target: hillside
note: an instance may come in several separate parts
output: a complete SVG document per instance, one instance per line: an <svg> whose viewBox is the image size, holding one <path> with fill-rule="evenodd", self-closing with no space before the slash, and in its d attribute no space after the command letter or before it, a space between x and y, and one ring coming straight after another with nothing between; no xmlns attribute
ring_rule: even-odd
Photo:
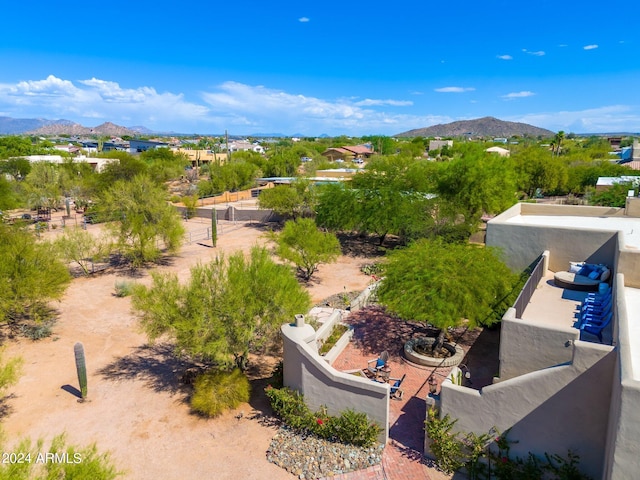
<svg viewBox="0 0 640 480"><path fill-rule="evenodd" d="M83 126L77 123L71 124L56 124L46 125L29 132L30 134L43 135L59 135L63 134L72 135L95 135L116 136L120 137L125 135L134 136L138 133L137 132L128 128L116 125L110 122L106 122L93 128Z"/></svg>
<svg viewBox="0 0 640 480"><path fill-rule="evenodd" d="M40 118L18 118L4 117L0 117L0 135L18 135L30 131L38 129L44 126L56 124L69 126L74 124L70 121L61 119L57 120L51 120Z"/></svg>
<svg viewBox="0 0 640 480"><path fill-rule="evenodd" d="M430 127L411 130L394 136L399 137L456 137L460 136L491 137L491 138L502 137L508 138L512 136L547 137L551 137L556 133L551 131L523 123L504 121L491 117L478 118L480 119L451 122L453 123L435 125Z"/></svg>

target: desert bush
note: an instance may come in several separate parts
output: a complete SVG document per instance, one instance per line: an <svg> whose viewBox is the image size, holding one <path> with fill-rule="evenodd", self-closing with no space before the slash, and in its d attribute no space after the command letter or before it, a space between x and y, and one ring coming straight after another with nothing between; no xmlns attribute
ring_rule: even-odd
<svg viewBox="0 0 640 480"><path fill-rule="evenodd" d="M27 480L58 479L99 480L111 480L124 474L118 471L112 461L109 453L99 453L95 444L85 447L67 446L65 434L54 437L49 448L45 450L43 440L39 440L34 444L28 439L23 440L10 451L17 461L0 464L0 480ZM55 455L65 461L45 461L44 452Z"/></svg>
<svg viewBox="0 0 640 480"><path fill-rule="evenodd" d="M269 398L275 414L282 419L284 423L297 430L313 433L319 437L343 443L366 447L373 445L376 441L381 429L376 423L370 421L366 414L347 409L338 416L328 415L326 407L322 407L316 412L312 412L305 403L303 395L296 391L286 388L279 389L268 387L265 392Z"/></svg>
<svg viewBox="0 0 640 480"><path fill-rule="evenodd" d="M191 408L195 411L207 417L215 417L227 410L236 408L242 403L248 402L250 397L251 389L248 379L241 370L236 368L230 372L223 372L211 370L199 376L195 381L195 388L191 400Z"/></svg>
<svg viewBox="0 0 640 480"><path fill-rule="evenodd" d="M115 295L118 297L126 297L132 294L136 282L126 281L116 281L115 286Z"/></svg>

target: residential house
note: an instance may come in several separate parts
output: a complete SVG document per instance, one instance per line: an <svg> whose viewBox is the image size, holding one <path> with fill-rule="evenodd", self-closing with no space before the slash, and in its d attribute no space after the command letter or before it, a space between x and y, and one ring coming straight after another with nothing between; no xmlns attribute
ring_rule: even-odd
<svg viewBox="0 0 640 480"><path fill-rule="evenodd" d="M357 159L360 160L365 160L371 157L374 153L370 146L364 145L357 145L353 146L333 147L326 150L321 154L331 161L335 161L342 160L352 162Z"/></svg>
<svg viewBox="0 0 640 480"><path fill-rule="evenodd" d="M445 146L450 147L454 146L453 145L453 140L446 140L437 139L433 140L430 140L428 150L431 151L438 150Z"/></svg>
<svg viewBox="0 0 640 480"><path fill-rule="evenodd" d="M163 142L152 141L146 140L141 140L131 139L129 142L129 149L130 153L140 153L152 149L163 148L167 148L170 144Z"/></svg>
<svg viewBox="0 0 640 480"><path fill-rule="evenodd" d="M508 310L501 321L500 368L492 384L479 390L443 382L439 400L440 413L457 420L455 429L467 432L486 433L495 427L500 433L509 429L509 438L519 441L511 446L511 454L526 458L529 452L540 455L545 452L566 456L568 449L579 455L580 469L595 479L624 480L635 478L640 470L638 443L640 436L640 267L640 198L627 198L626 209L598 207L519 203L487 223L486 246L501 248L508 265L516 272L533 267L532 276L514 307ZM603 333L602 342L595 336L576 328L577 312L586 293L561 287L554 284L554 272L568 270L571 260L608 265L613 271L610 281L613 301L613 319Z"/></svg>

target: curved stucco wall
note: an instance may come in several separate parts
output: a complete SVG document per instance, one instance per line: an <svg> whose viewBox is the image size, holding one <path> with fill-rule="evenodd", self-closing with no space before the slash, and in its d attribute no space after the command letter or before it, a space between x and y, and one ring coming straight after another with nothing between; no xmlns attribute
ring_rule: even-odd
<svg viewBox="0 0 640 480"><path fill-rule="evenodd" d="M302 393L308 406L313 410L326 406L330 414L335 415L347 409L365 413L374 421L384 428L379 438L380 442L384 443L388 440L389 418L389 385L371 381L372 380L338 371L328 364L309 343L309 338L313 338L314 332L310 325L297 326L293 324L286 324L281 327L283 342L283 369L284 385Z"/></svg>

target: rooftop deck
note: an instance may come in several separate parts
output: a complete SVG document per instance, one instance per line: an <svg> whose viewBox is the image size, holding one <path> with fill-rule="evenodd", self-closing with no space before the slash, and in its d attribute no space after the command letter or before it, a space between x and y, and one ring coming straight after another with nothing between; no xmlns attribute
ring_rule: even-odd
<svg viewBox="0 0 640 480"><path fill-rule="evenodd" d="M581 303L585 298L588 292L583 292L561 288L555 285L553 279L554 272L548 272L540 282L529 303L522 314L522 320L558 329L573 329ZM612 341L612 329L610 324L603 333L603 343L611 345ZM597 337L581 331L581 340L593 342L598 342ZM640 311L640 293L638 299L638 307L636 311Z"/></svg>

